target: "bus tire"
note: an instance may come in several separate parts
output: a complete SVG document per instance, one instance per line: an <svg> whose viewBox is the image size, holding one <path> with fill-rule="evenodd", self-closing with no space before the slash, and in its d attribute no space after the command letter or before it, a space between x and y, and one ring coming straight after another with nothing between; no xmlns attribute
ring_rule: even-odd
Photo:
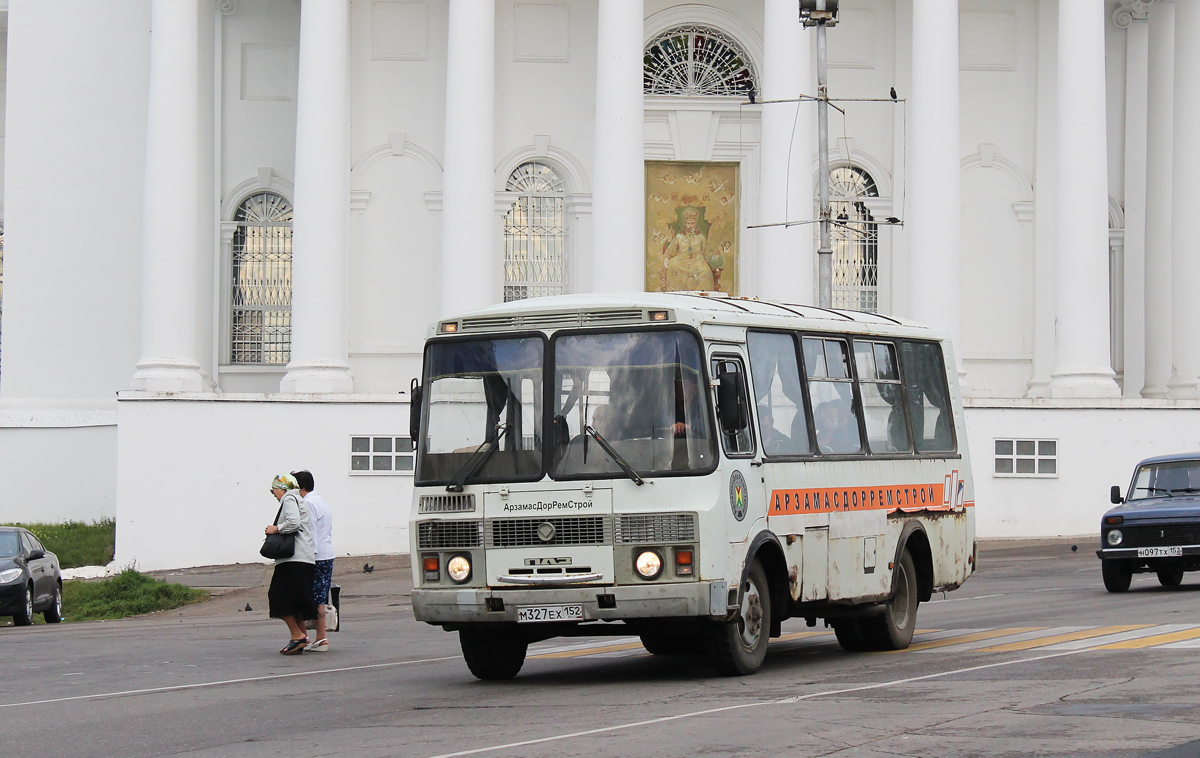
<svg viewBox="0 0 1200 758"><path fill-rule="evenodd" d="M769 587L764 569L759 561L755 560L751 567L741 594L742 599L737 618L714 625L707 637L708 654L718 673L725 676L751 675L757 672L765 659L771 628L771 604Z"/></svg>
<svg viewBox="0 0 1200 758"><path fill-rule="evenodd" d="M1129 589L1132 578L1132 568L1127 560L1117 559L1102 559L1102 575L1105 588L1109 593L1123 593Z"/></svg>
<svg viewBox="0 0 1200 758"><path fill-rule="evenodd" d="M862 652L872 649L858 618L843 618L831 620L838 643L847 652Z"/></svg>
<svg viewBox="0 0 1200 758"><path fill-rule="evenodd" d="M860 627L870 649L877 650L899 650L907 648L912 640L919 601L919 591L915 563L906 547L897 566L894 582L895 590L883 613L860 620Z"/></svg>
<svg viewBox="0 0 1200 758"><path fill-rule="evenodd" d="M459 630L460 644L464 659L471 673L480 680L506 680L515 677L522 668L526 655L528 644L513 631L468 628Z"/></svg>

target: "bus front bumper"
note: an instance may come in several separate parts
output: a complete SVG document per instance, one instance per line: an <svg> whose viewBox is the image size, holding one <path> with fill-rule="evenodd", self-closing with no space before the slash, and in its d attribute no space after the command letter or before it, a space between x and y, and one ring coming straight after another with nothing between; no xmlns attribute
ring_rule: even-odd
<svg viewBox="0 0 1200 758"><path fill-rule="evenodd" d="M584 621L640 618L727 617L729 594L728 583L722 581L709 581L618 586L593 585L555 588L453 589L414 589L411 594L413 610L417 620L434 624L484 622L518 622L518 607L537 606L582 605Z"/></svg>

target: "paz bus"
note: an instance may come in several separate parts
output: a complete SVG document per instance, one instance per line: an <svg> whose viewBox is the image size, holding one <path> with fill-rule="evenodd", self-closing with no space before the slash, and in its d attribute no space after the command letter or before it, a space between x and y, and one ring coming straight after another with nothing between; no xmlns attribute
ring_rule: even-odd
<svg viewBox="0 0 1200 758"><path fill-rule="evenodd" d="M411 518L412 606L417 619L458 633L467 667L479 679L509 679L521 670L529 644L559 636L636 635L650 654L701 653L723 675L754 674L785 619L823 620L847 651L904 649L912 639L919 602L963 584L975 565L973 487L952 346L943 333L887 316L702 293L643 293L632 295L569 295L518 301L464 314L432 324L425 347L422 380L413 382L411 434L417 445Z"/></svg>

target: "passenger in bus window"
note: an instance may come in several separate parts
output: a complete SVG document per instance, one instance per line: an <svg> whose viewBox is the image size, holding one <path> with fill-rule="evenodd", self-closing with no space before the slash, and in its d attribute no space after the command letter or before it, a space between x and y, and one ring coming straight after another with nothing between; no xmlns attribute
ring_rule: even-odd
<svg viewBox="0 0 1200 758"><path fill-rule="evenodd" d="M861 451L861 443L852 410L848 400L830 400L818 405L815 414L818 444L822 453L852 453Z"/></svg>
<svg viewBox="0 0 1200 758"><path fill-rule="evenodd" d="M772 411L768 407L760 405L758 411L762 440L763 451L768 455L781 455L793 452L791 439L775 428Z"/></svg>

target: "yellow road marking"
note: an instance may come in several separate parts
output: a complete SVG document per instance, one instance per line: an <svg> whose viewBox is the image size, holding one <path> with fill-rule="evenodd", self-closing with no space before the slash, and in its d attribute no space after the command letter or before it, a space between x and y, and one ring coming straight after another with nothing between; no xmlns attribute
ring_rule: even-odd
<svg viewBox="0 0 1200 758"><path fill-rule="evenodd" d="M827 635L832 633L832 629L825 629L817 631L807 631L783 634L779 637L771 640L772 644L779 642L808 638L819 636Z"/></svg>
<svg viewBox="0 0 1200 758"><path fill-rule="evenodd" d="M1029 640L976 649L972 652L1003 652L1018 651L1055 644L1108 635L1128 631L1147 628L1152 625L1121 625L1104 627L1061 634Z"/></svg>
<svg viewBox="0 0 1200 758"><path fill-rule="evenodd" d="M548 658L564 658L591 655L600 653L615 652L637 649L644 647L640 643L630 643L602 646L535 655L528 657L537 659Z"/></svg>
<svg viewBox="0 0 1200 758"><path fill-rule="evenodd" d="M1200 636L1200 627L1141 638L1090 648L1092 650L1138 649L1196 638Z"/></svg>
<svg viewBox="0 0 1200 758"><path fill-rule="evenodd" d="M1043 629L1047 627L1024 627L993 630L951 637L925 642L913 644L904 650L889 652L898 653L935 648L984 640Z"/></svg>

